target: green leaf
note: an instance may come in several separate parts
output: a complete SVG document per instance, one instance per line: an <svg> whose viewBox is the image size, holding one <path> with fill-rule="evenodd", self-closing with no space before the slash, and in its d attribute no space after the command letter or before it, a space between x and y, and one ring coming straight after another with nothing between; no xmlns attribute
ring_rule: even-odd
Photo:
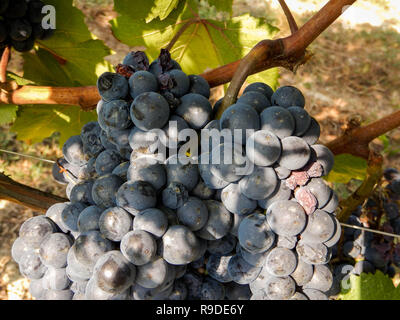
<svg viewBox="0 0 400 320"><path fill-rule="evenodd" d="M333 169L330 173L326 178L327 181L331 182L348 183L351 179L364 180L366 176L367 165L367 161L365 159L348 154L342 154L335 157L335 161Z"/></svg>
<svg viewBox="0 0 400 320"><path fill-rule="evenodd" d="M145 22L146 20L146 23L150 22L154 19L159 18L160 20L164 20L171 12L173 10L178 6L179 0L155 0L150 12L146 17Z"/></svg>
<svg viewBox="0 0 400 320"><path fill-rule="evenodd" d="M110 50L101 40L95 40L93 35L89 31L84 21L84 15L80 10L74 7L72 0L49 0L45 3L55 7L57 16L56 23L56 29L54 35L47 40L43 41L38 41L39 46L47 50L57 57L68 62L61 66L65 73L72 79L77 79L74 85L91 85L95 84L98 77L101 73L109 70L111 66L104 61L104 57L111 54ZM41 61L45 64L49 61ZM36 80L33 76L30 80ZM30 55L26 53L24 56Z"/></svg>
<svg viewBox="0 0 400 320"><path fill-rule="evenodd" d="M24 74L23 79L38 85L53 86L78 86L95 85L98 77L103 72L112 70L111 66L103 58L110 54L111 50L105 46L103 42L95 39L86 26L83 13L72 5L73 0L49 0L45 3L55 6L57 15L56 30L53 36L49 40L37 42L39 46L34 53L24 53ZM89 121L96 120L96 113L82 111L79 106L47 105L35 105L33 106L21 106L18 111L18 117L11 129L19 139L32 143L38 142L56 132L61 132L60 144L64 143L69 136L79 134L82 126Z"/></svg>
<svg viewBox="0 0 400 320"><path fill-rule="evenodd" d="M275 35L278 29L269 24L262 18L255 18L247 14L224 21L219 21L207 19L199 19L196 15L198 10L197 2L192 0L181 1L176 9L163 21L156 19L147 24L140 12L132 9L138 1L124 0L115 0L114 9L119 13L118 17L111 21L113 33L119 40L130 46L145 46L147 55L153 60L157 58L161 48L165 48L174 36L186 23L191 23L177 41L171 51L171 56L180 63L184 71L189 74L200 74L207 70L232 62L241 58L256 44L263 39L270 39ZM277 70L273 69L249 78L249 82L263 81L275 88L277 83Z"/></svg>
<svg viewBox="0 0 400 320"><path fill-rule="evenodd" d="M45 138L50 136L55 132L61 132L60 140L59 142L61 146L70 136L80 134L81 128L84 124L90 121L95 121L97 117L95 112L88 112L82 111L78 106L65 106L59 105L55 106L45 105L34 105L30 106L19 106L18 116L11 129L13 132L17 132L17 138L28 142L29 143L34 143L42 141Z"/></svg>
<svg viewBox="0 0 400 320"><path fill-rule="evenodd" d="M342 284L342 291L338 298L342 300L400 300L400 286L395 287L392 280L389 277L378 270L375 274L367 273L369 274L363 273L359 276L351 275L349 281L344 282L349 285L348 289L343 288L343 281Z"/></svg>
<svg viewBox="0 0 400 320"><path fill-rule="evenodd" d="M11 123L16 119L18 107L17 105L9 105L1 104L0 107L0 125Z"/></svg>
<svg viewBox="0 0 400 320"><path fill-rule="evenodd" d="M228 12L231 16L232 12L232 8L233 0L206 0L210 5L215 7L217 11Z"/></svg>

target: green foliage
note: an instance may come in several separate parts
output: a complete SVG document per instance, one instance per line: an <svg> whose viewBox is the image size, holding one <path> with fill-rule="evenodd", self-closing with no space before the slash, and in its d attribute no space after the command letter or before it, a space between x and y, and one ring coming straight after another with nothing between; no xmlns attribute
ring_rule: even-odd
<svg viewBox="0 0 400 320"><path fill-rule="evenodd" d="M69 19L57 19L56 32L49 40L39 42L35 53L27 53L23 55L25 61L24 66L24 79L13 77L22 85L23 80L46 86L75 86L94 85L99 75L105 71L111 70L111 66L104 61L104 57L110 54L110 50L106 47L102 41L94 39L84 22L84 16L81 11L72 6L72 0L48 0L47 3L55 6L57 14ZM85 123L96 119L95 113L82 111L79 106L68 106L56 105L52 106L42 105L21 106L17 114L18 116L11 130L16 133L18 138L33 143L41 141L55 132L61 132L60 143L61 145L69 136L79 134L81 128Z"/></svg>
<svg viewBox="0 0 400 320"><path fill-rule="evenodd" d="M174 45L171 51L172 57L178 61L186 73L193 74L199 74L205 71L234 61L241 58L257 43L262 39L271 38L275 35L278 29L267 23L265 19L252 17L247 14L224 21L220 21L208 19L201 19L195 14L198 10L198 2L193 0L181 1L176 9L164 20L154 19L148 24L143 17L149 10L144 6L139 6L138 10L129 10L136 1L126 0L115 0L114 10L119 14L117 18L111 21L113 33L119 40L131 46L145 46L147 55L152 59L157 58L161 48L166 47L174 36L185 24L190 23ZM249 82L264 81L273 87L277 85L278 74L276 68L263 72L249 78Z"/></svg>
<svg viewBox="0 0 400 320"><path fill-rule="evenodd" d="M367 165L367 161L365 159L348 154L342 154L335 157L335 163L333 168L329 175L325 179L330 182L343 183L348 183L351 179L364 180L366 176Z"/></svg>
<svg viewBox="0 0 400 320"><path fill-rule="evenodd" d="M17 114L18 106L14 105L0 105L0 125L11 123L14 121L15 121Z"/></svg>
<svg viewBox="0 0 400 320"><path fill-rule="evenodd" d="M150 9L150 13L147 15L145 19L146 23L150 23L153 19L158 18L161 20L163 20L170 14L173 9L175 9L179 2L179 0L154 0L154 4L152 8Z"/></svg>
<svg viewBox="0 0 400 320"><path fill-rule="evenodd" d="M395 287L392 280L389 277L378 270L375 274L367 273L369 274L363 273L359 276L353 275L350 276L350 279L346 279L345 283L349 285L349 289L344 289L342 283L342 291L338 298L341 300L400 300L400 286Z"/></svg>
<svg viewBox="0 0 400 320"><path fill-rule="evenodd" d="M81 128L84 124L90 121L96 120L96 116L95 112L83 112L79 107L58 105L54 106L50 105L35 105L31 106L21 106L18 112L18 116L11 130L18 133L18 138L29 143L34 143L42 141L45 138L50 136L55 132L60 132L60 145L62 145L70 136L80 134Z"/></svg>

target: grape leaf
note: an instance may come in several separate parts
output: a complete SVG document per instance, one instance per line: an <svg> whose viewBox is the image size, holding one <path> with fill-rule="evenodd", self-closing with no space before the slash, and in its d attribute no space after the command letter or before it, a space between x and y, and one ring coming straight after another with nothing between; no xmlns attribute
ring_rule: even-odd
<svg viewBox="0 0 400 320"><path fill-rule="evenodd" d="M368 273L363 273L359 276L351 275L349 281L345 282L350 286L347 289L342 287L342 293L337 297L341 300L400 300L400 286L395 287L392 280L389 277L378 270L375 274Z"/></svg>
<svg viewBox="0 0 400 320"><path fill-rule="evenodd" d="M147 24L140 12L130 9L136 1L126 0L114 0L114 9L119 14L117 18L110 21L114 35L121 41L130 46L146 46L146 52L150 59L157 59L160 49L166 47L177 32L183 27L187 27L176 42L171 51L171 56L180 63L184 71L189 74L200 74L207 70L232 62L241 58L256 44L261 40L272 38L278 30L262 18L255 18L247 14L224 21L219 21L207 19L200 19L197 14L197 2L193 0L181 1L176 9L164 20L155 19ZM263 81L275 88L277 83L278 74L276 69L272 69L248 78L248 82Z"/></svg>
<svg viewBox="0 0 400 320"><path fill-rule="evenodd" d="M72 0L49 0L45 3L55 6L57 16L55 34L47 40L38 42L39 46L35 48L35 53L24 53L24 76L16 81L29 81L37 85L54 86L78 86L95 85L98 77L103 72L112 70L112 66L103 59L112 51L99 40L95 40L84 22L84 16L81 11L74 7ZM56 132L61 132L60 145L70 136L79 134L82 126L89 121L96 120L95 112L85 112L77 106L50 105L35 105L33 106L20 106L18 116L10 131L17 132L17 137L31 143L38 142ZM69 18L61 20L60 16Z"/></svg>
<svg viewBox="0 0 400 320"><path fill-rule="evenodd" d="M25 141L29 143L34 143L42 141L45 138L50 136L55 132L61 132L59 144L62 145L70 136L80 134L81 128L86 122L98 120L95 112L87 112L83 111L77 106L68 106L58 105L54 106L50 105L25 105L19 107L18 116L12 127L12 131L17 133L17 138Z"/></svg>
<svg viewBox="0 0 400 320"><path fill-rule="evenodd" d="M160 20L164 20L171 12L173 10L178 6L179 0L155 0L150 12L146 17L145 22L146 20L146 23L150 22L154 19L159 18Z"/></svg>
<svg viewBox="0 0 400 320"><path fill-rule="evenodd" d="M16 119L17 114L18 106L9 104L10 105L1 104L0 107L0 125L11 123Z"/></svg>
<svg viewBox="0 0 400 320"><path fill-rule="evenodd" d="M215 7L217 11L220 11L227 12L230 14L232 14L232 8L233 0L207 0L207 1L210 5Z"/></svg>
<svg viewBox="0 0 400 320"><path fill-rule="evenodd" d="M367 165L367 161L365 159L348 154L342 154L335 157L335 162L332 170L326 178L327 181L331 182L344 183L348 183L351 179L364 180L366 176Z"/></svg>

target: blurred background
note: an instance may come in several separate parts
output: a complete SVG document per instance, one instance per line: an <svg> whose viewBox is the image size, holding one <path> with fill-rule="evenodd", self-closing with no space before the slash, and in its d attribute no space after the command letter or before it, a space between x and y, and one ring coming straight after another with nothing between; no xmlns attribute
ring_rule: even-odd
<svg viewBox="0 0 400 320"><path fill-rule="evenodd" d="M400 109L400 0L369 0L357 2L343 14L341 18L336 22L309 47L315 56L295 74L280 68L280 85L295 85L305 94L307 111L318 120L322 127L321 142L325 143L339 136L348 120L356 118L366 124ZM9 299L32 299L28 291L29 282L19 274L17 264L10 258L10 247L17 236L21 223L37 213L24 207L0 199L0 300ZM64 196L66 188L53 181L51 171L51 164L0 153L0 170L19 182L41 190ZM91 32L114 50L115 54L106 58L114 65L118 64L129 51L134 49L121 43L113 37L107 21L115 17L112 0L75 0L76 6L82 10L86 17L86 22ZM284 15L277 0L234 0L233 15L239 15L247 12L257 17L266 17L270 23L278 27L280 31L277 37L286 36L290 32ZM9 127L3 125L0 129L0 148L38 156L49 159L55 159L61 156L57 134L37 144L29 145L17 140L14 134L9 132ZM396 129L374 141L374 147L383 152L385 159L385 167L394 167L400 169L400 129ZM285 0L300 26L325 4L328 0ZM9 70L21 75L23 59L15 52L9 66ZM212 99L216 101L223 93L223 88L214 88ZM62 14L58 14L58 19L63 19Z"/></svg>

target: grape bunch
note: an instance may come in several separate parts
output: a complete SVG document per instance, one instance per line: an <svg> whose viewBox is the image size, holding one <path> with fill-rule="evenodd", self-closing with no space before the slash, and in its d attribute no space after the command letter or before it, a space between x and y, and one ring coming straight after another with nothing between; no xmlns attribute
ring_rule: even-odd
<svg viewBox="0 0 400 320"><path fill-rule="evenodd" d="M19 52L23 52L31 50L34 45L35 39L46 40L54 33L54 29L44 29L42 26L42 20L44 16L42 9L45 5L41 0L0 0L0 48L2 49L9 45Z"/></svg>
<svg viewBox="0 0 400 320"><path fill-rule="evenodd" d="M334 280L335 284L330 292L333 295L340 293L340 283L348 274L374 273L379 270L393 279L396 273L395 267L400 267L400 245L394 237L387 236L356 229L346 228L344 231L344 239L339 252L338 244L334 247L333 254L339 261L334 268ZM363 206L359 206L356 211L351 214L346 223L351 225L379 230L394 234L400 235L400 213L398 202L400 199L400 174L396 168L389 168L384 171L383 181L375 190Z"/></svg>
<svg viewBox="0 0 400 320"><path fill-rule="evenodd" d="M338 203L337 195L322 179L333 167L333 154L325 147L317 143L320 133L319 123L306 112L304 98L299 90L291 86L281 87L275 92L265 83L254 83L246 87L240 98L224 112L220 120L212 120L221 102L212 107L209 101L210 89L206 80L199 76L185 74L165 49L152 64L142 51L130 52L114 73L106 72L99 77L97 85L101 98L97 106L98 121L87 123L79 135L70 137L63 146L63 156L52 169L55 180L67 185L66 191L69 202L56 204L50 207L45 215L32 218L24 223L12 249L12 256L19 264L21 273L31 280L31 293L36 299L153 300L233 300L328 299L326 292L332 287L333 278L328 263L341 232L335 213ZM195 160L194 146L187 147L185 137L175 140L184 129L191 130L201 142L201 155ZM161 143L167 148L168 155L164 161L160 161ZM222 139L218 132L238 139ZM220 161L214 162L214 156L219 156Z"/></svg>

